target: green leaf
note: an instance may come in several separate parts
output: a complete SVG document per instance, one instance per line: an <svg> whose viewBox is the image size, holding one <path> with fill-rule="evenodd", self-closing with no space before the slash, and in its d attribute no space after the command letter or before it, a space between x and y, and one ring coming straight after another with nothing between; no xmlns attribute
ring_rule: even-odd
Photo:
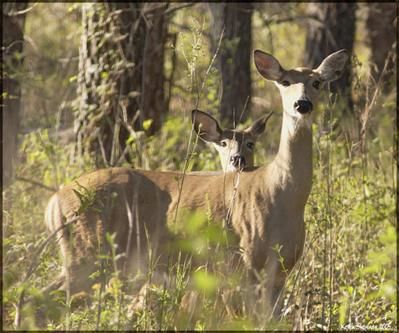
<svg viewBox="0 0 399 333"><path fill-rule="evenodd" d="M109 73L105 71L102 71L100 75L102 79L108 79L109 77Z"/></svg>
<svg viewBox="0 0 399 333"><path fill-rule="evenodd" d="M77 80L77 76L75 75L70 77L69 78L69 83L72 83L76 81Z"/></svg>
<svg viewBox="0 0 399 333"><path fill-rule="evenodd" d="M198 270L200 271L196 271L193 275L194 282L197 289L203 292L208 295L215 293L216 290L219 283L219 281L217 277L209 273L204 270Z"/></svg>
<svg viewBox="0 0 399 333"><path fill-rule="evenodd" d="M143 121L143 129L147 131L151 126L153 122L153 119L147 119Z"/></svg>
<svg viewBox="0 0 399 333"><path fill-rule="evenodd" d="M186 224L185 225L185 231L190 234L192 235L197 234L197 233L202 226L206 223L207 219L206 215L202 212L198 211L192 214L191 214Z"/></svg>

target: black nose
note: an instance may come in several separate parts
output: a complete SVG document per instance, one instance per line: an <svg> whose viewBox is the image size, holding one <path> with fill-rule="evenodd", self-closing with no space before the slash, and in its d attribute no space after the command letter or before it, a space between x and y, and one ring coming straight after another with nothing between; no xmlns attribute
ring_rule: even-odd
<svg viewBox="0 0 399 333"><path fill-rule="evenodd" d="M305 114L312 111L313 107L312 103L308 100L299 100L295 102L294 105L295 110L302 114Z"/></svg>
<svg viewBox="0 0 399 333"><path fill-rule="evenodd" d="M231 156L230 161L233 165L236 168L243 169L245 166L246 162L244 157L240 155L236 154L236 155Z"/></svg>

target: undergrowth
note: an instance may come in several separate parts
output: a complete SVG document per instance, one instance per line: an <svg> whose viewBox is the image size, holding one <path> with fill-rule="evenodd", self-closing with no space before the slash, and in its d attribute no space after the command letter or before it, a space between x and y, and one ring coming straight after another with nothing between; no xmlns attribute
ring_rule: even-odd
<svg viewBox="0 0 399 333"><path fill-rule="evenodd" d="M306 209L305 220L307 233L303 256L288 279L284 294L284 314L280 322L264 324L261 313L248 312L248 306L242 298L245 287L240 285L238 278L223 271L221 262L230 260L229 255L212 266L202 266L190 271L188 262L170 266L176 280L163 285L151 285L147 294L148 300L144 308L137 312L132 310L133 295L128 293L123 285L134 285L135 280L125 281L115 271L108 273L104 291L99 296L99 285L94 285L92 295L73 295L70 304L65 304L65 295L58 294L47 300L43 300L39 290L51 281L61 269L56 247L53 243L39 258L35 257L37 246L47 238L43 221L43 211L51 192L47 187L54 187L56 182L65 183L85 172L75 167L65 149L50 141L45 130L27 135L21 147L21 153L25 160L18 171L18 175L35 180L43 186L18 180L4 192L3 229L4 272L3 276L4 328L11 328L21 289L25 287L27 296L33 296L47 311L47 329L277 329L315 329L394 328L396 324L396 255L395 182L396 172L390 166L393 147L376 140L368 140L369 152L380 152L371 163L364 165L364 156L356 151L348 154L353 145L343 140L338 130L317 137L314 143L314 166L313 187ZM186 219L185 228L175 231L184 236L185 242L179 245L193 255L201 255L202 259L216 258L213 252L209 252L212 241L221 242L223 230L212 229L205 232L209 217L191 216ZM157 145L156 138L150 138L143 146L161 170L182 166L173 164L172 150L165 149L165 165L159 164L163 157L152 153ZM166 123L163 134L173 141L174 152L184 151L186 145L181 141L176 118L171 117ZM218 160L207 150L197 148L197 155L192 157L200 168L205 167L201 161L206 160L206 167L219 169ZM35 328L33 309L25 308L23 312L23 329ZM40 260L39 267L24 286L22 282L28 266L36 259ZM223 302L226 292L242 309L238 313L231 308L231 302ZM316 123L313 132L321 133ZM182 304L188 304L188 310L183 310ZM101 314L97 313L101 302ZM87 165L86 171L93 166Z"/></svg>
<svg viewBox="0 0 399 333"><path fill-rule="evenodd" d="M320 118L315 121L313 132L313 184L305 215L306 239L303 254L287 281L283 296L283 315L280 321L269 321L257 307L248 286L243 284L240 269L232 272L225 265L233 260L225 230L216 228L207 214L190 215L172 231L180 240L181 256L169 266L168 279L161 283L153 283L152 273L145 276L125 276L113 266L101 274L105 277L104 285L94 284L90 294L80 293L69 298L61 291L44 298L40 290L54 280L61 270L61 262L55 242L51 242L43 253L36 252L48 236L42 219L45 206L52 193L62 185L93 169L94 165L89 161L74 161L72 145L61 146L51 139L47 130L39 129L21 138L20 152L21 160L16 171L16 181L3 192L3 329L12 329L22 291L34 301L21 309L22 329L83 330L208 330L212 329L243 330L251 329L312 330L395 329L397 325L396 226L396 183L394 122L395 106L394 97L390 96L383 102L378 100L374 108L382 110L371 115L362 151L357 133L346 133L338 123L340 113L323 104L317 111L319 117L327 115L330 128L325 129ZM171 112L158 135L147 138L139 133L126 141L131 147L131 163L122 166L158 170L183 170L191 124L191 109L187 108L186 113ZM198 62L204 47L200 37L203 24L197 22L193 33L196 43L180 47L187 64L186 77L181 83L190 85L198 71ZM187 170L220 170L219 161L215 152L198 143L189 158ZM206 80L205 101L211 110L217 106L217 75L212 68L207 76L201 76ZM278 147L278 138L267 134L257 142L256 161L270 160L261 145ZM46 319L43 323L35 321L35 307L31 304L39 304ZM139 301L133 291L147 281L145 297ZM25 283L28 268L36 262L40 265ZM362 113L364 107L357 104L355 112ZM106 235L112 249L113 235ZM361 86L355 94L362 95L365 89ZM111 253L109 261L115 264L116 258ZM282 121L276 116L275 124ZM133 306L141 302L141 308Z"/></svg>

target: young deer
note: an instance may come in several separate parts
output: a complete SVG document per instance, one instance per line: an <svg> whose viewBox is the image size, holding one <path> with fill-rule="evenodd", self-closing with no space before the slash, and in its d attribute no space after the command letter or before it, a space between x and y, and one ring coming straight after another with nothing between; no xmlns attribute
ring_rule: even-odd
<svg viewBox="0 0 399 333"><path fill-rule="evenodd" d="M244 130L228 129L222 129L216 119L207 113L199 110L192 110L192 121L196 132L202 140L213 145L218 151L222 166L224 172L241 170L245 168L254 166L254 152L255 144L258 138L264 131L268 120L273 112L259 118L249 127Z"/></svg>
<svg viewBox="0 0 399 333"><path fill-rule="evenodd" d="M130 272L146 265L149 253L159 257L159 267L169 258L167 221L181 218L176 212L179 206L179 212L201 210L209 212L216 224L223 221L229 209L230 225L238 238L242 259L248 269L255 276L264 270L267 278L264 282L265 300L273 306L284 285L287 276L301 256L305 239L304 210L312 186L312 111L316 98L324 84L337 79L342 72L348 58L347 52L342 50L329 55L316 69L300 68L285 70L272 55L257 50L254 54L256 68L263 77L276 83L281 95L283 103L283 122L278 153L270 164L241 172L238 187L235 189L237 173L231 172L211 175L187 174L183 177L182 173L135 170L124 168L112 168L99 170L82 176L73 183L62 188L50 198L46 213L46 223L50 230L55 230L69 221L74 223L62 229L60 244L64 260L64 273L54 286L60 286L68 282L68 290L73 293L90 286L89 276L95 269L95 262L99 251L109 251L104 236L106 232L115 234L116 255L122 254Z"/></svg>

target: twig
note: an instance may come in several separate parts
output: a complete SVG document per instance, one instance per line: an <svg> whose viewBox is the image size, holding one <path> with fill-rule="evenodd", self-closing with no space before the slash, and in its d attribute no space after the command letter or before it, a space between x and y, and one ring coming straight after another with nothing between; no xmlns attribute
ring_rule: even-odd
<svg viewBox="0 0 399 333"><path fill-rule="evenodd" d="M192 30L188 25L176 23L176 22L171 21L169 24L177 28L177 29L189 32L192 32ZM202 32L203 36L204 36L210 40L212 38L211 34L205 31Z"/></svg>
<svg viewBox="0 0 399 333"><path fill-rule="evenodd" d="M129 253L131 244L131 240L133 231L133 217L131 208L130 208L128 203L126 197L124 197L125 201L125 206L127 214L128 220L128 236L127 243L125 251L125 256L121 274L121 277L124 279L126 275L127 268L129 257ZM121 289L122 289L119 296L119 301L117 325L117 330L119 330L120 326L120 321L122 309L123 301L124 303L125 284L123 284ZM138 255L139 259L141 257L139 253ZM133 197L133 202L135 198L136 197ZM132 206L133 207L134 205L134 201Z"/></svg>
<svg viewBox="0 0 399 333"><path fill-rule="evenodd" d="M64 223L53 232L45 241L40 247L38 250L36 256L35 254L35 259L28 270L27 276L25 277L24 282L28 281L27 280L33 273L36 269L38 265L38 260L42 252L47 246L52 238L54 238L57 233L67 226L78 221L79 220L79 216L75 216L75 217L71 219L71 220Z"/></svg>
<svg viewBox="0 0 399 333"><path fill-rule="evenodd" d="M154 12L163 8L166 8L168 5L168 3L159 3L155 5L151 6L151 3L145 3L143 8L141 11L141 15L153 14L151 13ZM164 15L165 13L167 11L164 11Z"/></svg>
<svg viewBox="0 0 399 333"><path fill-rule="evenodd" d="M196 140L194 144L193 149L190 154L190 148L193 134L194 130L194 125L193 123L191 128L185 160L182 173L181 184L179 190L178 198L175 211L174 222L175 223L177 219L178 210L182 192L183 186L184 181L187 170L188 164L198 141L198 135L196 136ZM221 43L224 33L224 29L223 29L220 36L218 46L205 74L202 84L201 89L198 91L196 104L195 108L198 108L200 96L205 85L205 82L207 77L219 51ZM188 64L188 60L186 59L186 60ZM185 57L184 51L183 54Z"/></svg>
<svg viewBox="0 0 399 333"><path fill-rule="evenodd" d="M7 16L12 17L26 14L27 13L33 9L38 3L37 2L32 5L32 6L20 11L14 11L14 9L12 9L9 13L5 13L3 10L3 14Z"/></svg>
<svg viewBox="0 0 399 333"><path fill-rule="evenodd" d="M179 188L179 193L177 202L176 207L174 219L174 223L176 223L178 212L179 205L183 188L183 185L188 166L190 159L198 141L198 135L196 136L196 140L194 144L193 149L190 154L190 149L193 133L194 124L193 123L190 133L186 155L182 173L181 184Z"/></svg>
<svg viewBox="0 0 399 333"><path fill-rule="evenodd" d="M110 166L107 160L105 149L103 143L103 142L99 133L98 131L97 136L97 138L98 140L101 153L101 155L103 159L103 161L106 167L110 167Z"/></svg>
<svg viewBox="0 0 399 333"><path fill-rule="evenodd" d="M128 123L127 118L127 110L124 104L120 102L120 106L122 110L122 117L118 112L118 115L120 122L125 128L129 133L130 135L131 136L135 138L134 142L138 159L139 161L139 166L142 167L143 165L143 152L141 149L141 147L138 142L140 139L139 133L133 129L131 125ZM130 145L126 145L126 146L116 165L119 165L122 161L123 158L126 153L129 146ZM138 110L135 114L133 118L130 122L133 124L136 122L140 115L140 111Z"/></svg>
<svg viewBox="0 0 399 333"><path fill-rule="evenodd" d="M278 24L290 22L300 20L313 20L318 22L319 23L323 23L323 21L313 15L300 15L298 16L290 16L283 18L274 19L270 19L264 16L263 17L263 23L266 25L274 24Z"/></svg>
<svg viewBox="0 0 399 333"><path fill-rule="evenodd" d="M331 328L332 312L333 292L333 255L333 246L332 242L333 224L332 218L331 199L332 186L331 182L332 174L331 151L332 119L332 115L331 108L334 107L335 102L331 103L331 101L328 106L328 115L329 117L328 122L330 126L328 130L327 143L327 175L326 179L327 189L327 208L328 220L329 252L329 311L328 330L332 329Z"/></svg>
<svg viewBox="0 0 399 333"><path fill-rule="evenodd" d="M313 244L318 235L316 234L315 234L312 240L306 243L307 247L306 248L303 252L301 260L296 274L294 280L292 287L292 290L286 304L288 305L291 302L294 292L295 289L300 290L300 288L296 288L297 283L305 260L305 256L306 256L311 244ZM276 305L273 308L272 315L271 313L270 319L271 319L276 307ZM282 293L280 293L277 299L276 303L277 304ZM280 321L282 321L282 317L281 315ZM297 291L296 296L298 293Z"/></svg>
<svg viewBox="0 0 399 333"><path fill-rule="evenodd" d="M42 188L48 191L55 192L57 191L57 189L43 184L37 181L25 178L26 177L17 176L14 178L18 181L26 182L31 184Z"/></svg>
<svg viewBox="0 0 399 333"><path fill-rule="evenodd" d="M385 61L383 69L381 73L377 82L375 90L371 100L370 103L365 105L364 112L360 117L361 121L361 132L362 148L362 152L364 152L365 138L368 120L370 116L370 113L374 104L375 104L377 98L380 91L380 88L382 84L382 80L387 70L390 59L392 57L392 53L389 53L389 54Z"/></svg>
<svg viewBox="0 0 399 333"><path fill-rule="evenodd" d="M177 53L175 49L177 41L177 33L175 33L171 36L172 38L172 43L173 47L171 63L171 72L170 76L168 80L168 93L167 98L165 103L168 111L169 109L172 93L172 83L173 83L176 70L177 57Z"/></svg>
<svg viewBox="0 0 399 333"><path fill-rule="evenodd" d="M218 45L214 54L209 65L205 74L201 88L199 92L198 93L198 97L196 105L196 108L198 108L199 102L200 97L205 85L206 79L209 73L218 54L220 49L222 40L224 35L225 27L226 26L224 26L221 33L219 38Z"/></svg>
<svg viewBox="0 0 399 333"><path fill-rule="evenodd" d="M178 10L195 5L195 3L185 3L187 4L176 5L167 9L164 13L164 15L168 15Z"/></svg>
<svg viewBox="0 0 399 333"><path fill-rule="evenodd" d="M231 199L231 203L228 208L226 215L226 219L225 223L227 227L231 227L232 212L236 196L238 190L240 174L241 174L242 168L240 168L236 173L237 177L235 182L233 182L233 191ZM240 115L238 123L240 123L242 118L242 116L247 106L249 100L249 96L247 96L246 101ZM223 186L224 192L225 194L226 182L226 173L224 173ZM235 120L235 114L233 118L234 120L234 128L236 127ZM233 140L235 140L235 136L236 134L234 131ZM225 206L225 199L224 201L224 208ZM218 48L221 45L219 44ZM225 198L225 195L222 197ZM229 150L229 154L230 156L230 152Z"/></svg>

